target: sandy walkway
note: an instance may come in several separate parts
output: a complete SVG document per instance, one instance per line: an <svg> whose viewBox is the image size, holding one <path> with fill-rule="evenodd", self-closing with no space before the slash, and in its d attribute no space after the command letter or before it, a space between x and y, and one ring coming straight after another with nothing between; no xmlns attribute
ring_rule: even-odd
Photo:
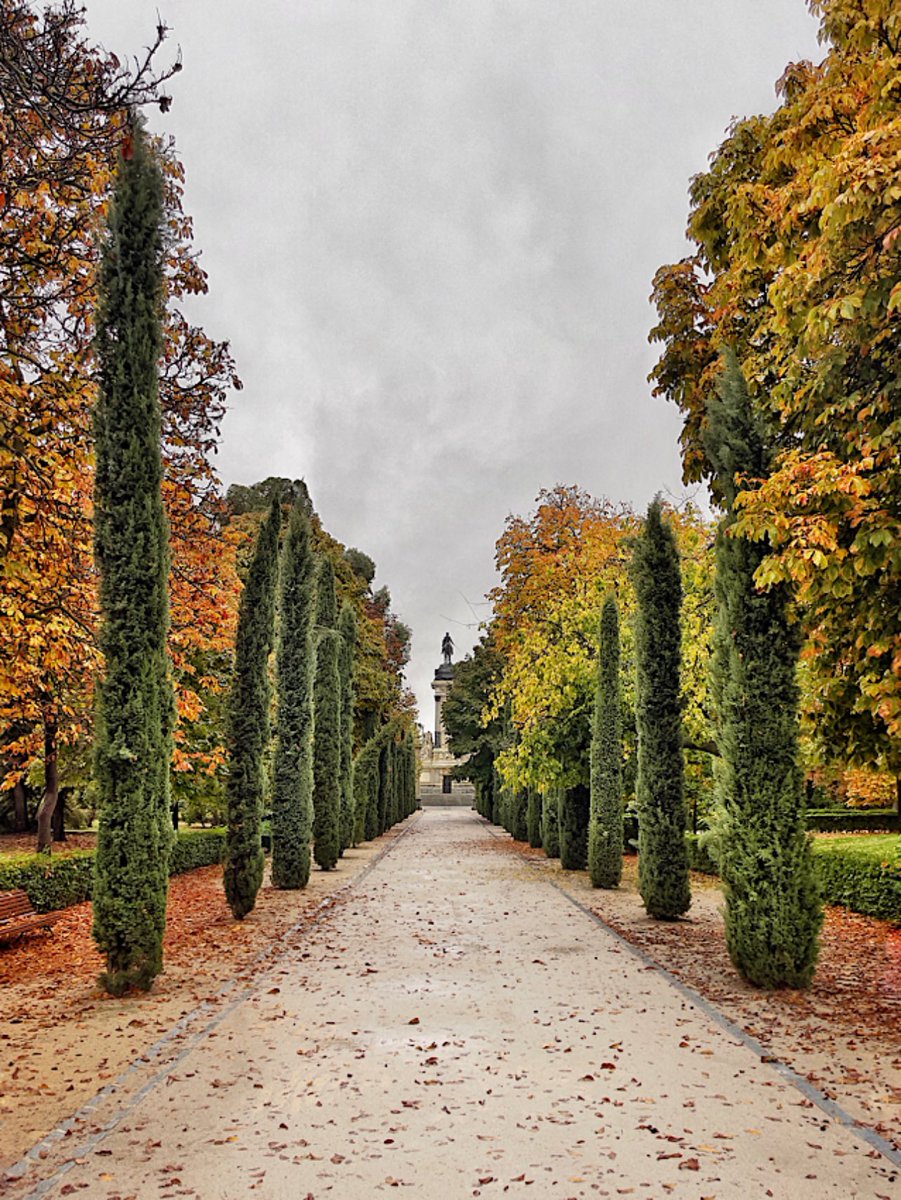
<svg viewBox="0 0 901 1200"><path fill-rule="evenodd" d="M310 933L285 945L284 955L188 1038L177 1039L128 1084L105 1098L23 1178L8 1185L5 1196L172 1197L235 1198L254 1191L264 1198L353 1200L405 1187L414 1198L484 1196L527 1189L533 1200L590 1196L838 1198L898 1196L898 1168L821 1111L542 878L541 874L501 853L482 822L467 810L431 809Z"/></svg>

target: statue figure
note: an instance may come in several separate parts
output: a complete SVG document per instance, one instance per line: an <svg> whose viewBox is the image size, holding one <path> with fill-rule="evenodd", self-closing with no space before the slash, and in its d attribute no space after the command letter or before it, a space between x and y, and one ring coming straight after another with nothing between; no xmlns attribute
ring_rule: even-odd
<svg viewBox="0 0 901 1200"><path fill-rule="evenodd" d="M442 641L441 648L445 664L450 665L452 662L454 647L453 641L449 632L446 632Z"/></svg>

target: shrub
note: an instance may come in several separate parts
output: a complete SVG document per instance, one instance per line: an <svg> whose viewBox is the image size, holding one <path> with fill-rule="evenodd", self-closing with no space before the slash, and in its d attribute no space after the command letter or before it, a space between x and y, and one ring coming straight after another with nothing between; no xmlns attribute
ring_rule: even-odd
<svg viewBox="0 0 901 1200"><path fill-rule="evenodd" d="M226 838L226 828L196 830L188 829L179 831L171 853L169 871L170 876L177 875L192 870L221 863L225 858Z"/></svg>
<svg viewBox="0 0 901 1200"><path fill-rule="evenodd" d="M856 912L885 920L901 923L901 837L874 836L864 837L816 839L814 843L814 860L825 903L847 907Z"/></svg>
<svg viewBox="0 0 901 1200"><path fill-rule="evenodd" d="M92 895L95 850L80 850L63 855L25 854L0 861L0 891L23 889L36 912L46 912L64 908L90 900ZM191 830L179 830L171 853L169 876L220 863L224 857L225 843L225 829Z"/></svg>
<svg viewBox="0 0 901 1200"><path fill-rule="evenodd" d="M43 854L26 854L0 862L0 891L22 889L27 893L32 906L36 912L47 912L81 903L91 898L95 850L84 850L54 857Z"/></svg>
<svg viewBox="0 0 901 1200"><path fill-rule="evenodd" d="M808 829L819 832L851 832L856 831L879 832L901 832L901 815L893 810L832 810L807 810L806 817Z"/></svg>

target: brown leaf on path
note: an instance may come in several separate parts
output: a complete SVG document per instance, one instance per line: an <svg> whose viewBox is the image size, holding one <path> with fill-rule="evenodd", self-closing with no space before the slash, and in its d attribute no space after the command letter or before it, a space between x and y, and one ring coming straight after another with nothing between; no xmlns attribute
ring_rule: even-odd
<svg viewBox="0 0 901 1200"><path fill-rule="evenodd" d="M700 1171L700 1164L698 1158L688 1158L679 1163L679 1169L683 1169L695 1171Z"/></svg>

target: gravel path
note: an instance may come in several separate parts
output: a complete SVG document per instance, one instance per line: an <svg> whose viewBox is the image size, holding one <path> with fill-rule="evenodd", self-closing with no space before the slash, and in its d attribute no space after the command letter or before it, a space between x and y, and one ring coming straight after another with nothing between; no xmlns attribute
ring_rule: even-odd
<svg viewBox="0 0 901 1200"><path fill-rule="evenodd" d="M353 1200L379 1194L443 1199L521 1193L534 1199L610 1196L810 1200L897 1197L899 1169L819 1109L639 958L519 859L503 852L487 826L469 810L432 808L413 820L406 835L309 933L286 943L283 957L185 1044L163 1071L148 1065L145 1079L108 1097L5 1194L9 1196L178 1197L231 1200L253 1193L278 1200Z"/></svg>

